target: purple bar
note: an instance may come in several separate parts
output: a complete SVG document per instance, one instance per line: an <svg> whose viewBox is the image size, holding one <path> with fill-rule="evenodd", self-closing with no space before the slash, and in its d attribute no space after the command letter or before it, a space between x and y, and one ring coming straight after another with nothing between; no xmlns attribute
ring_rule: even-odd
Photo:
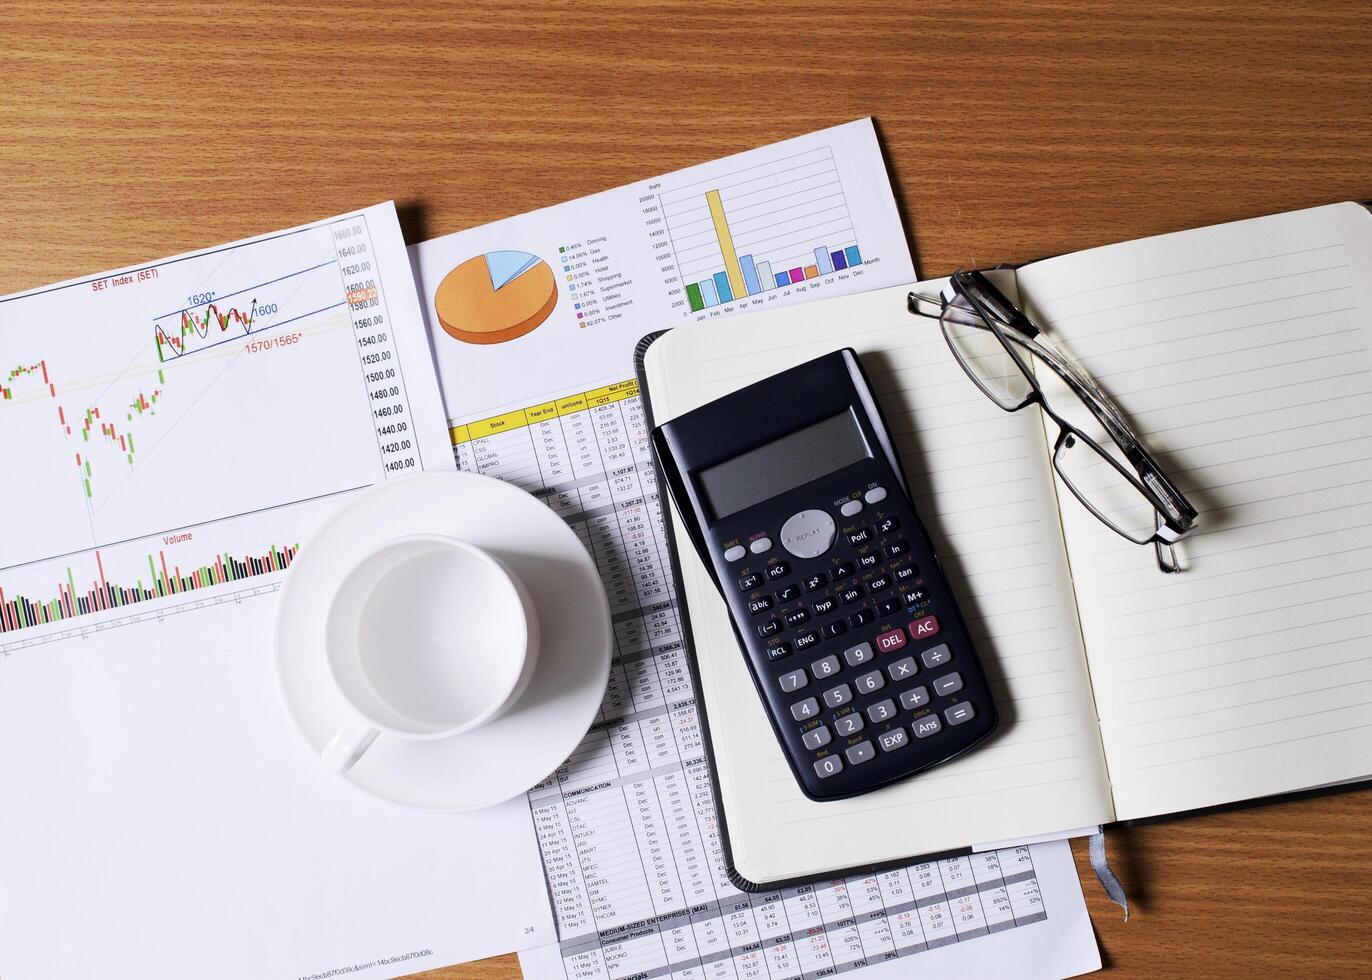
<svg viewBox="0 0 1372 980"><path fill-rule="evenodd" d="M831 258L835 271L846 269L848 264L844 252L840 250L831 253Z"/></svg>
<svg viewBox="0 0 1372 980"><path fill-rule="evenodd" d="M792 283L804 282L804 273L803 268L798 267L790 270L789 275Z"/></svg>

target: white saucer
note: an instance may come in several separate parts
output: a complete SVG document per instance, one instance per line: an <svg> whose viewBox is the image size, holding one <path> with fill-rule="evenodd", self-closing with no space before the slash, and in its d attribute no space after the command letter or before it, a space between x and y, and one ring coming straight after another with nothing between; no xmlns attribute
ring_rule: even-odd
<svg viewBox="0 0 1372 980"><path fill-rule="evenodd" d="M572 530L547 507L517 488L492 478L457 472L423 474L383 484L359 496L312 537L292 564L278 598L273 636L277 683L293 724L315 754L353 717L328 675L323 647L323 625L328 604L349 566L390 538L415 533L447 534L488 550L522 580L536 607L542 638L536 669L527 689L503 716L475 731L435 741L410 741L383 734L344 778L373 795L410 806L443 811L463 811L487 807L519 795L543 779L570 755L593 722L606 688L613 638L607 598L593 559Z"/></svg>

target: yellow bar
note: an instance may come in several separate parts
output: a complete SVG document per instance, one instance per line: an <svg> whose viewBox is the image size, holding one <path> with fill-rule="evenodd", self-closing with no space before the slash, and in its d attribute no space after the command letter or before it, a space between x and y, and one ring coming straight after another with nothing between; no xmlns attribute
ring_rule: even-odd
<svg viewBox="0 0 1372 980"><path fill-rule="evenodd" d="M594 390L586 393L587 404L593 407L633 397L638 394L638 388L637 381L631 379Z"/></svg>
<svg viewBox="0 0 1372 980"><path fill-rule="evenodd" d="M532 425L541 422L551 421L557 417L557 407L555 402L549 402L534 406L525 410L528 424Z"/></svg>
<svg viewBox="0 0 1372 980"><path fill-rule="evenodd" d="M740 299L748 295L745 284L718 190L711 190L705 193L723 256L726 274L730 284L734 299Z"/></svg>
<svg viewBox="0 0 1372 980"><path fill-rule="evenodd" d="M580 411L585 410L587 406L586 397L583 393L578 395L570 396L557 402L557 410L559 415L568 415Z"/></svg>
<svg viewBox="0 0 1372 980"><path fill-rule="evenodd" d="M468 424L470 436L473 440L487 437L505 431L527 426L525 411L521 409Z"/></svg>
<svg viewBox="0 0 1372 980"><path fill-rule="evenodd" d="M472 436L466 424L455 426L450 428L450 437L453 445L460 445L472 441Z"/></svg>

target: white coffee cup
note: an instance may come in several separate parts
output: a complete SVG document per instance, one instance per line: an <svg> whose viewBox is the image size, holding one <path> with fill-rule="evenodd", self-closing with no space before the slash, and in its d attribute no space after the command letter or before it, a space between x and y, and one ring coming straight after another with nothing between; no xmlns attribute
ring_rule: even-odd
<svg viewBox="0 0 1372 980"><path fill-rule="evenodd" d="M465 733L495 720L512 705L526 687L538 655L539 629L535 610L523 586L504 564L479 547L442 535L419 534L393 539L366 555L347 573L326 614L325 647L329 672L338 691L358 717L335 734L320 754L325 764L341 774L353 766L381 734L409 740L433 740Z"/></svg>

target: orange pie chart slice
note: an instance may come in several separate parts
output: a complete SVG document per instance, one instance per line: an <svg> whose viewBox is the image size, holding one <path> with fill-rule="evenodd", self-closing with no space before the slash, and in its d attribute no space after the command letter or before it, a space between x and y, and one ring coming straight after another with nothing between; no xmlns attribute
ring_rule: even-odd
<svg viewBox="0 0 1372 980"><path fill-rule="evenodd" d="M558 295L554 274L548 263L528 252L509 250L479 255L465 261L448 273L439 284L434 298L435 308L442 329L455 339L474 344L496 344L512 340L531 332L546 320L556 305Z"/></svg>

